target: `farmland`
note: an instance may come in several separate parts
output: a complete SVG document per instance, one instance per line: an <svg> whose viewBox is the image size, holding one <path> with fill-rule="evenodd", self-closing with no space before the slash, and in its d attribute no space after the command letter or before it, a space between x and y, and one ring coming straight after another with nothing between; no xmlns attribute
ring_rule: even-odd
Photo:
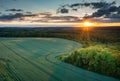
<svg viewBox="0 0 120 81"><path fill-rule="evenodd" d="M76 42L63 39L55 38L0 38L0 81L76 81L74 80L79 81L119 81L119 80L101 75L91 72L81 69L66 63L62 62L61 61L57 59L57 57L63 54L71 53L73 51L81 47L82 47L82 45Z"/></svg>

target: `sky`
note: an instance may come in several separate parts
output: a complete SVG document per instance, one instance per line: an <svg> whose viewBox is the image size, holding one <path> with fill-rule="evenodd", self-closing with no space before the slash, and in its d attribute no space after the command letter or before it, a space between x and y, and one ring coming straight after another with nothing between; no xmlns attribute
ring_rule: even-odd
<svg viewBox="0 0 120 81"><path fill-rule="evenodd" d="M88 21L94 23L98 23L95 25L98 25L103 26L101 25L110 26L120 26L120 0L0 0L0 27L6 26L9 27L17 26L20 27L41 27L46 26L44 27L54 26L58 26L62 27L67 26L81 26L82 23L86 21Z"/></svg>

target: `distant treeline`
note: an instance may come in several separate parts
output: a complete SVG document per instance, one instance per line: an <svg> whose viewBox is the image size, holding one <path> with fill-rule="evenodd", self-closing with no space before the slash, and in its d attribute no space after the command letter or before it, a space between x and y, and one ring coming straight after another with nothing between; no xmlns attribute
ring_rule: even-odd
<svg viewBox="0 0 120 81"><path fill-rule="evenodd" d="M0 28L0 37L53 37L62 38L71 39L79 42L88 40L91 41L95 41L104 43L109 42L119 42L120 40L120 27L103 27L89 28L88 31L83 28L67 27L50 27L34 28L26 28L28 27L24 28L16 27L17 28L13 27L12 28L10 27L4 27Z"/></svg>

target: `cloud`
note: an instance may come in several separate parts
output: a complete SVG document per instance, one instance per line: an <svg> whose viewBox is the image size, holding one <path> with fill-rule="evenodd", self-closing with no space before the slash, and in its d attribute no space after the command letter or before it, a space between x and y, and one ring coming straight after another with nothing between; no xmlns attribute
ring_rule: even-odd
<svg viewBox="0 0 120 81"><path fill-rule="evenodd" d="M23 17L33 17L37 15L35 14L28 14L18 13L14 13L16 14L12 14L2 15L0 17L0 21L11 21L16 19L21 20L22 20Z"/></svg>
<svg viewBox="0 0 120 81"><path fill-rule="evenodd" d="M40 13L38 14L46 17L48 17L54 15L50 12L42 12L44 13Z"/></svg>
<svg viewBox="0 0 120 81"><path fill-rule="evenodd" d="M51 21L56 22L80 22L82 20L78 17L72 16L47 16L49 17L44 17L41 19L46 20L49 22L53 22Z"/></svg>
<svg viewBox="0 0 120 81"><path fill-rule="evenodd" d="M11 21L16 19L21 20L25 20L27 18L32 18L30 19L35 18L39 18L39 16L44 17L42 16L47 16L45 17L52 15L49 13L38 13L34 14L30 12L25 13L23 12L24 13L19 13L9 14L5 14L0 16L0 21Z"/></svg>
<svg viewBox="0 0 120 81"><path fill-rule="evenodd" d="M17 12L22 12L24 10L20 9L8 9L5 11Z"/></svg>
<svg viewBox="0 0 120 81"><path fill-rule="evenodd" d="M112 6L105 8L101 8L99 9L91 15L90 16L86 16L83 18L89 18L98 17L111 18L120 18L120 6L116 7L118 6Z"/></svg>
<svg viewBox="0 0 120 81"><path fill-rule="evenodd" d="M89 7L93 9L95 9L95 13L94 11L91 15L86 15L83 17L83 21L85 19L90 19L97 20L102 22L102 20L108 22L118 22L119 21L120 23L120 6L116 5L116 2L114 1L109 3L105 2L97 2L85 3L81 3L69 4L63 5L59 8L58 8L57 12L60 13L64 14L65 13L69 13L69 10L78 11L78 9L85 7ZM110 20L105 20L100 18L106 18L104 19L108 18Z"/></svg>
<svg viewBox="0 0 120 81"><path fill-rule="evenodd" d="M50 22L59 23L64 22L62 23L67 22L80 22L81 21L79 17L71 16L58 16L54 14L49 12L39 13L34 14L30 12L31 13L26 12L28 13L20 13L8 14L4 15L6 14L0 16L0 21L4 22L7 21L22 21L37 22Z"/></svg>
<svg viewBox="0 0 120 81"><path fill-rule="evenodd" d="M58 8L57 11L57 13L69 13L69 9L65 8Z"/></svg>
<svg viewBox="0 0 120 81"><path fill-rule="evenodd" d="M120 18L92 18L91 21L96 22L100 22L105 23L108 22L106 23L116 22L120 22Z"/></svg>
<svg viewBox="0 0 120 81"><path fill-rule="evenodd" d="M105 7L115 4L115 2L110 3L102 2L93 2L89 3L78 3L70 5L68 5L72 8L77 7L90 7L94 9L102 8Z"/></svg>
<svg viewBox="0 0 120 81"><path fill-rule="evenodd" d="M57 9L57 12L60 13L69 13L70 8L71 9L75 11L76 11L82 7L89 7L93 9L96 9L105 8L116 4L116 2L114 1L110 3L104 2L97 2L85 3L81 3L67 4L63 5Z"/></svg>
<svg viewBox="0 0 120 81"><path fill-rule="evenodd" d="M0 21L8 21L12 20L16 18L19 18L23 16L23 14L19 13L16 14L12 15L14 14L4 15L0 16Z"/></svg>
<svg viewBox="0 0 120 81"><path fill-rule="evenodd" d="M32 14L32 12L26 12L24 13L31 14Z"/></svg>

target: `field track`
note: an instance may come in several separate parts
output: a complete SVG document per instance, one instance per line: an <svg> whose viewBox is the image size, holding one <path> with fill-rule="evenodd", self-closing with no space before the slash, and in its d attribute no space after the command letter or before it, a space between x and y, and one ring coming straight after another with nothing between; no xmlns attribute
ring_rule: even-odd
<svg viewBox="0 0 120 81"><path fill-rule="evenodd" d="M120 80L113 78L105 76L91 72L81 69L66 63L64 63L57 59L56 57L63 54L67 54L81 47L82 47L81 44L78 43L73 41L63 39L55 38L0 38L0 63L3 63L1 64L0 65L0 81L120 81ZM3 66L4 64L4 68Z"/></svg>

